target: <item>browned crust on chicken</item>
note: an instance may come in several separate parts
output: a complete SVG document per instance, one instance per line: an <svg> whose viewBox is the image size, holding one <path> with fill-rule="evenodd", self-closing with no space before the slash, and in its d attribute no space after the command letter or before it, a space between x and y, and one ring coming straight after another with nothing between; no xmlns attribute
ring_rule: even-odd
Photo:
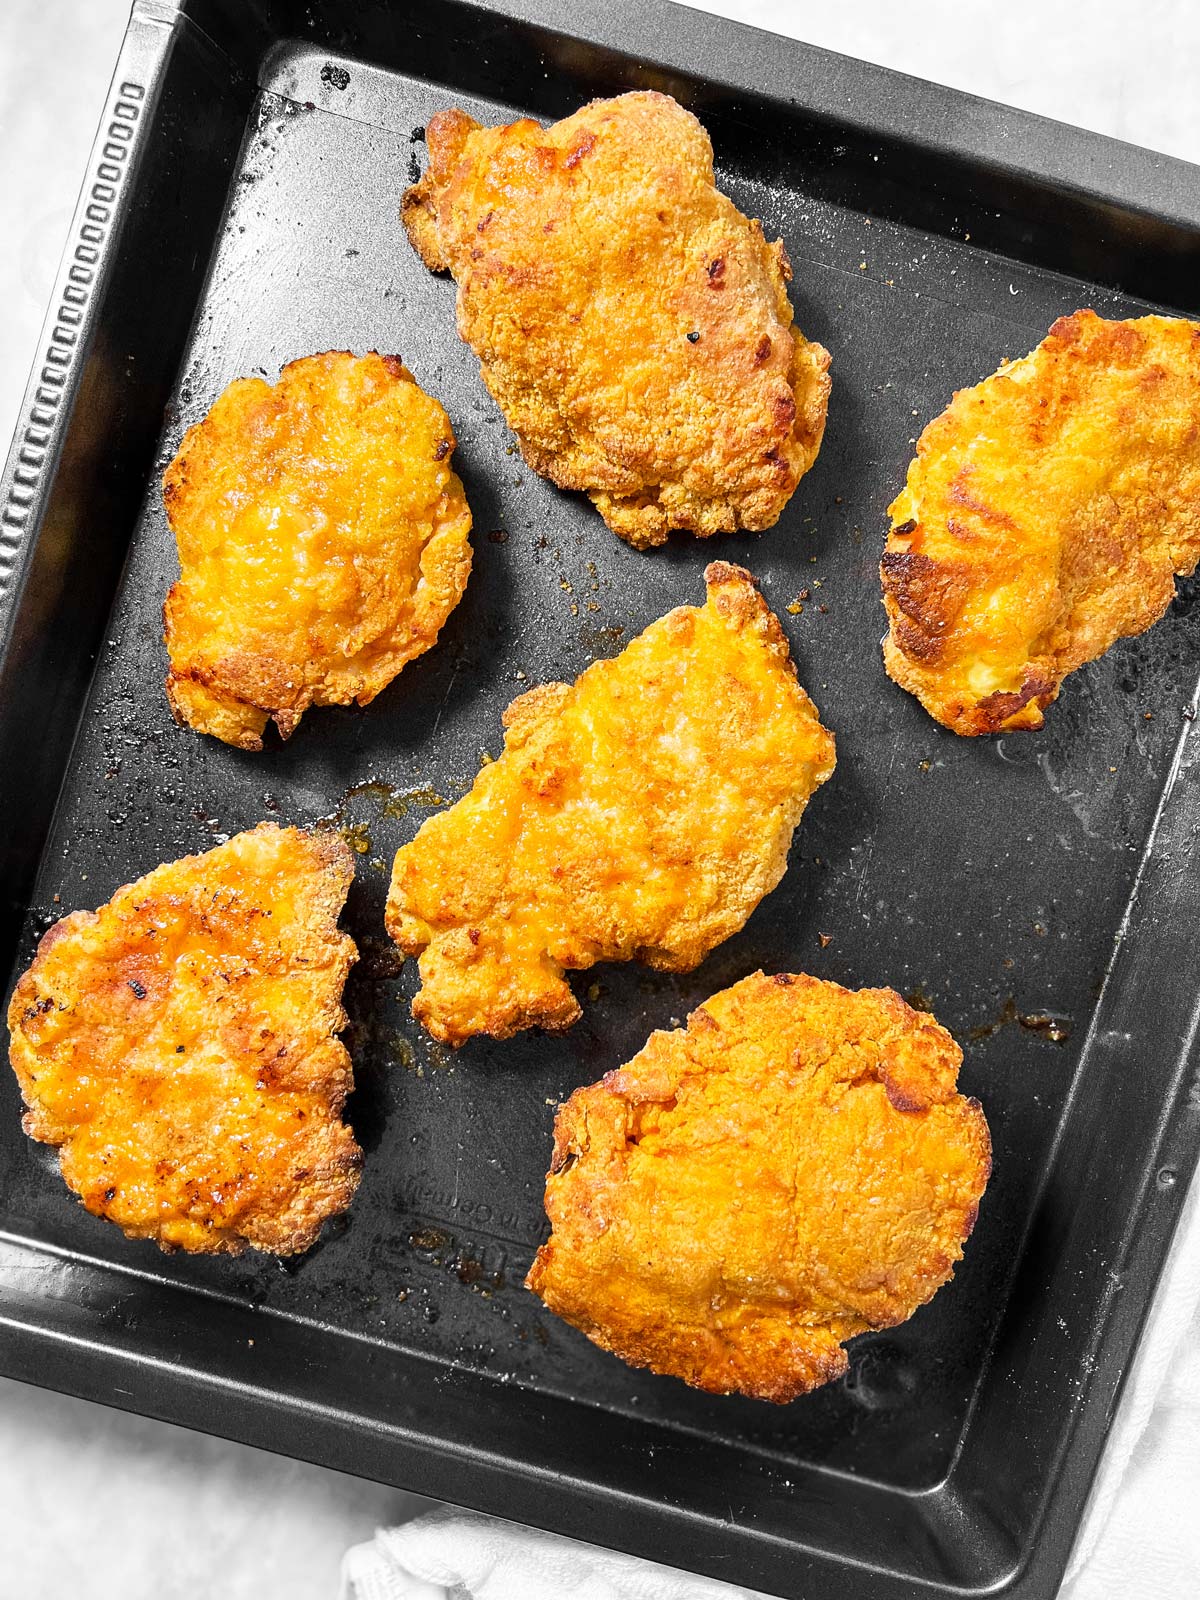
<svg viewBox="0 0 1200 1600"><path fill-rule="evenodd" d="M91 1212L114 1222L130 1237L155 1239L163 1248L236 1255L248 1246L286 1256L310 1248L324 1221L347 1208L358 1184L362 1153L340 1115L353 1083L350 1059L337 1034L346 1022L340 995L356 949L336 925L353 873L351 853L338 837L264 824L205 853L168 863L119 890L99 911L76 911L49 929L9 1005L10 1056L27 1108L22 1126L31 1138L59 1147L62 1176Z"/></svg>
<svg viewBox="0 0 1200 1600"><path fill-rule="evenodd" d="M571 1096L559 1110L545 1200L553 1235L539 1251L526 1283L550 1308L621 1359L716 1393L738 1392L782 1404L842 1375L848 1367L844 1342L858 1333L900 1324L950 1278L973 1226L990 1170L990 1138L981 1108L955 1091L961 1053L943 1028L888 989L853 991L803 975L757 973L703 1003L682 1031L656 1032L632 1062Z"/></svg>
<svg viewBox="0 0 1200 1600"><path fill-rule="evenodd" d="M887 672L939 721L960 734L977 735L1040 727L1067 674L1104 653L1116 640L1143 631L1162 615L1174 594L1174 576L1192 573L1200 556L1200 324L1155 316L1110 322L1085 309L1060 319L1030 356L1004 365L990 379L956 394L947 410L922 432L905 488L890 508L892 526L880 571L890 630L883 647Z"/></svg>
<svg viewBox="0 0 1200 1600"><path fill-rule="evenodd" d="M181 575L167 596L163 616L170 663L166 692L176 721L244 749L259 750L269 720L288 739L310 705L367 704L414 658L430 648L465 587L471 566L470 517L461 482L449 466L456 439L443 407L421 390L398 357L328 352L290 362L273 386L258 378L234 380L201 422L189 429L163 480L164 503L178 543Z"/></svg>
<svg viewBox="0 0 1200 1600"><path fill-rule="evenodd" d="M573 685L545 684L518 698L505 713L505 752L480 772L469 795L425 825L396 856L386 915L388 930L405 955L419 957L422 984L412 1011L435 1037L456 1046L478 1033L503 1039L526 1027L565 1028L581 1014L565 974L604 960L640 960L660 970L688 971L743 922L784 873L791 836L811 795L834 769L834 743L797 678L786 637L748 572L724 562L707 568L705 606L680 607L651 625L616 658L592 664Z"/></svg>
<svg viewBox="0 0 1200 1600"><path fill-rule="evenodd" d="M714 185L711 140L695 117L663 93L635 92L592 103L547 129L528 119L486 129L458 109L440 112L428 124L429 168L403 200L403 219L414 248L432 270L450 270L457 282L458 330L480 358L484 380L515 432L529 466L562 488L586 491L612 530L637 547L661 544L673 528L703 536L734 529L773 526L820 448L829 393L829 353L797 332L786 287L792 273L780 240L768 245L759 222L745 218Z"/></svg>

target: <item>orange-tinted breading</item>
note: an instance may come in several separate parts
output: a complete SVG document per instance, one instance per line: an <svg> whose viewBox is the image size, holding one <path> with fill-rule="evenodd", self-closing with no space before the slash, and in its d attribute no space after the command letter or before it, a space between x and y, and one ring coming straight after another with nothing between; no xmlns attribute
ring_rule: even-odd
<svg viewBox="0 0 1200 1600"><path fill-rule="evenodd" d="M529 466L564 489L586 490L610 528L637 547L661 544L673 528L701 534L772 527L818 453L826 419L829 355L796 330L786 288L791 272L781 241L768 245L759 222L749 220L715 187L711 141L696 118L665 94L638 91L592 103L548 129L529 119L486 129L458 109L439 113L428 124L429 167L404 199L404 219L413 244L432 270L449 270L457 281L458 332L480 358L484 381L514 430Z"/></svg>
<svg viewBox="0 0 1200 1600"><path fill-rule="evenodd" d="M887 672L947 727L967 736L1039 727L1066 674L1104 653L1117 639L1143 631L1162 615L1174 594L1173 577L1193 572L1200 557L1200 323L1158 316L1109 322L1086 310L1058 320L1037 349L963 392L921 434L905 488L890 507L892 526L881 568L890 631L883 647Z"/></svg>
<svg viewBox="0 0 1200 1600"><path fill-rule="evenodd" d="M387 911L387 929L406 956L419 956L422 982L412 1012L436 1038L457 1046L478 1032L502 1039L528 1027L566 1028L581 1012L563 972L607 960L641 960L661 970L687 971L738 928L783 875L789 843L809 797L834 769L834 742L798 681L785 636L748 572L716 562L705 571L709 597L703 607L680 607L650 626L615 659L593 663L573 685L547 684L520 697L505 713L505 752L480 772L469 795L428 821L395 859Z"/></svg>
<svg viewBox="0 0 1200 1600"><path fill-rule="evenodd" d="M905 1320L949 1279L973 1225L990 1170L990 1139L982 1109L955 1091L961 1053L945 1029L886 989L852 991L808 976L755 974L710 999L690 1016L686 1030L656 1032L630 1064L575 1092L559 1110L545 1202L553 1233L536 1257L526 1285L606 1351L704 1389L785 1403L847 1371L846 1339Z"/></svg>
<svg viewBox="0 0 1200 1600"><path fill-rule="evenodd" d="M265 824L203 854L165 864L117 892L98 912L74 912L45 933L33 963L16 985L9 1012L10 1056L27 1108L24 1131L36 1140L59 1146L62 1176L91 1212L117 1223L128 1235L195 1252L239 1254L247 1245L282 1255L309 1249L325 1219L346 1209L357 1186L362 1153L340 1115L353 1081L350 1058L336 1035L346 1022L339 998L356 949L336 923L353 875L350 852L336 836Z"/></svg>
<svg viewBox="0 0 1200 1600"><path fill-rule="evenodd" d="M163 480L164 501L178 544L181 574L164 604L165 637L171 664L166 690L176 721L245 749L258 751L268 719L288 738L309 705L367 704L414 658L430 648L465 588L471 565L469 513L461 482L449 466L455 438L442 405L422 391L397 357L330 352L290 362L273 386L257 378L234 380L201 422L189 429Z"/></svg>

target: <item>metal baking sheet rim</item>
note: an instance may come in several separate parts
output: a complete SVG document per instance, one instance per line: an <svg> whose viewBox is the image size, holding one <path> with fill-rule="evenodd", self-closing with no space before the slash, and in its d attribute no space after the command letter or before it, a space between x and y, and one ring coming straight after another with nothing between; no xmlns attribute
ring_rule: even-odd
<svg viewBox="0 0 1200 1600"><path fill-rule="evenodd" d="M64 1262L50 1249L0 1235L0 1368L14 1377L392 1482L411 1483L419 1461L428 1492L597 1541L596 1498L624 1522L605 1542L628 1548L630 1528L657 1529L661 1507L506 1459L323 1405L311 1398L221 1376L168 1354L150 1360L141 1341L123 1345L113 1321L45 1292ZM1057 1587L1197 1158L1195 1127L1200 1098L1194 1051L1200 1019L1195 1000L1178 983L1158 1009L1164 1033L1176 1046L1176 1092L1163 1106L1142 1205L1131 1217L1095 1348L1034 1516L1019 1531L995 1527L974 1486L957 1489L957 1460L944 1484L909 1498L934 1513L930 1521L971 1519L994 1558L980 1585L927 1585L900 1573L859 1567L859 1595L895 1594L897 1580L950 1593L999 1593L1034 1600ZM203 30L178 7L156 0L138 0L130 20L0 488L0 654L8 649L28 553L38 534L78 384L82 353L95 332L95 312L110 270L176 29ZM1007 170L1200 231L1200 168L787 41L772 41L772 82L727 80L753 92L803 84L805 107L829 117L869 126L870 106L882 101L905 109L890 131L993 166L1002 127ZM1200 889L1181 875L1150 871L1193 835L1187 821L1200 810L1200 756L1191 722L1184 729L1071 1091L1073 1102L1093 1051L1120 1051L1129 1036L1119 1022L1153 976L1137 936L1141 928L1181 930L1200 913ZM685 73L696 60L738 59L738 45L770 36L657 0L614 10L589 0L572 11L575 37ZM558 8L549 0L501 0L485 10L554 30ZM720 1575L722 1524L692 1516L689 1537L708 1571ZM115 183L98 175L106 128L128 127L127 157ZM807 1560L809 1576L845 1574L853 1564L815 1548L791 1544L786 1555ZM450 1382L484 1396L491 1381L448 1368ZM266 1320L241 1309L236 1316L263 1336ZM390 1361L413 1368L434 1365L389 1352ZM239 1409L213 1414L218 1394ZM96 1263L92 1269L126 1281L129 1275ZM83 261L89 278L81 302L78 270Z"/></svg>

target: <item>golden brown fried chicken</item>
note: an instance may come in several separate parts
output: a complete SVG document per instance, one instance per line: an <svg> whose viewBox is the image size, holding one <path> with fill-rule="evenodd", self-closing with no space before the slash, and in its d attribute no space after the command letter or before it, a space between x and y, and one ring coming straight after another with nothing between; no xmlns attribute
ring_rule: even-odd
<svg viewBox="0 0 1200 1600"><path fill-rule="evenodd" d="M404 218L412 243L432 270L450 270L458 284L458 330L481 360L483 379L518 437L527 463L560 487L587 491L609 527L636 547L662 544L672 528L701 534L772 527L818 453L826 419L829 355L797 332L785 285L792 274L781 242L767 245L759 222L746 219L714 185L711 141L696 118L663 93L637 92L594 102L547 130L528 119L486 129L458 109L438 113L428 125L429 165L423 179L405 195Z"/></svg>
<svg viewBox="0 0 1200 1600"><path fill-rule="evenodd" d="M336 925L353 873L349 850L338 838L265 824L205 853L166 864L119 891L99 912L78 911L51 927L15 990L9 1011L10 1055L28 1109L22 1125L31 1138L60 1147L62 1176L91 1212L117 1223L127 1235L194 1252L239 1254L247 1245L282 1255L309 1249L325 1220L347 1208L357 1186L362 1155L340 1112L353 1083L350 1059L336 1034L346 1021L339 998L356 949Z"/></svg>
<svg viewBox="0 0 1200 1600"><path fill-rule="evenodd" d="M1058 321L1030 356L1006 364L985 382L956 394L947 410L924 430L903 491L890 507L892 526L881 570L890 630L884 649L887 672L945 726L967 736L1039 727L1066 674L1101 655L1118 639L1143 631L1164 613L1174 593L1173 576L1191 573L1200 558L1200 324L1158 316L1110 322L1085 309Z"/></svg>
<svg viewBox="0 0 1200 1600"><path fill-rule="evenodd" d="M189 429L164 478L164 502L178 542L181 576L165 600L165 636L171 663L166 692L177 721L247 750L259 750L268 719L288 738L309 706L370 703L410 660L429 649L466 586L471 564L469 512L461 483L449 466L455 439L443 407L420 389L399 358L331 352L291 362L274 386L254 377L231 382L203 421Z"/></svg>
<svg viewBox="0 0 1200 1600"><path fill-rule="evenodd" d="M436 1038L456 1046L479 1032L503 1039L526 1027L566 1028L581 1014L563 972L608 960L641 960L660 970L688 971L741 925L784 872L789 843L810 795L834 770L834 743L796 677L785 636L748 572L719 562L706 569L706 605L678 608L650 626L614 660L595 662L573 685L546 684L518 698L506 712L504 754L480 772L469 795L429 821L396 856L387 910L387 929L405 955L420 957L421 984L412 1012Z"/></svg>
<svg viewBox="0 0 1200 1600"><path fill-rule="evenodd" d="M690 1016L686 1030L654 1033L633 1062L572 1095L559 1111L545 1204L554 1231L534 1261L526 1286L606 1351L706 1390L785 1402L842 1375L848 1367L843 1343L859 1332L898 1325L948 1280L971 1231L990 1170L990 1139L981 1107L955 1092L961 1053L945 1030L887 989L853 991L803 975L756 974L714 996Z"/></svg>

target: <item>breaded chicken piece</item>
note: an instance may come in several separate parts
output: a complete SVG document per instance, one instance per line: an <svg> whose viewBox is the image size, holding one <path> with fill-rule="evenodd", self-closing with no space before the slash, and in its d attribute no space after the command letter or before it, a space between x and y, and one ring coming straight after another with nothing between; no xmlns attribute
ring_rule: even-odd
<svg viewBox="0 0 1200 1600"><path fill-rule="evenodd" d="M593 663L573 685L546 684L516 699L505 714L505 750L455 806L429 819L396 857L386 915L389 933L406 956L420 956L421 987L412 1012L436 1038L456 1046L480 1032L502 1039L531 1026L562 1030L581 1014L563 973L602 961L637 959L661 970L688 971L738 928L783 875L791 836L812 793L834 770L834 743L796 677L785 636L747 571L716 562L706 569L707 604L676 609L647 628L617 658Z"/></svg>
<svg viewBox="0 0 1200 1600"><path fill-rule="evenodd" d="M663 93L636 92L594 102L546 130L530 119L486 129L458 109L439 113L428 124L429 169L404 198L403 218L414 246L431 270L449 270L457 281L457 330L480 358L484 381L517 436L528 465L562 488L586 491L611 529L638 548L662 544L672 528L703 536L739 528L758 530L773 526L820 448L829 391L828 352L798 334L785 285L792 273L781 241L768 245L758 220L748 220L714 185L712 142L696 118Z"/></svg>
<svg viewBox="0 0 1200 1600"><path fill-rule="evenodd" d="M336 836L264 824L205 853L165 864L117 892L98 912L75 911L45 933L32 965L16 985L9 1011L10 1055L28 1110L22 1123L29 1137L59 1147L62 1175L90 1212L117 1223L128 1236L194 1252L239 1254L247 1245L284 1256L310 1248L325 1220L347 1208L358 1184L361 1152L340 1113L352 1086L351 1062L336 1033L346 1024L339 998L356 949L336 923L353 875L350 851Z"/></svg>
<svg viewBox="0 0 1200 1600"><path fill-rule="evenodd" d="M990 1138L980 1104L955 1093L961 1052L943 1028L888 989L853 991L805 975L766 977L760 972L715 995L689 1017L686 1030L655 1032L633 1062L573 1094L558 1113L545 1205L554 1231L534 1261L526 1286L605 1351L703 1389L784 1403L846 1373L846 1339L903 1322L950 1278L973 1226L990 1170Z"/></svg>
<svg viewBox="0 0 1200 1600"><path fill-rule="evenodd" d="M181 576L164 603L165 637L171 664L166 690L176 721L246 750L259 750L268 719L286 740L310 705L367 704L415 657L429 649L465 589L471 565L470 517L461 482L449 466L455 438L443 407L420 389L398 357L331 352L290 362L274 386L256 378L234 380L203 421L189 429L163 480L164 503L178 543Z"/></svg>
<svg viewBox="0 0 1200 1600"><path fill-rule="evenodd" d="M1060 319L1030 356L1006 364L980 385L957 393L946 411L923 431L903 490L890 507L892 526L881 570L890 632L884 644L886 671L940 722L960 734L979 735L1040 726L1067 673L1103 654L1117 639L1144 631L1163 614L1174 594L1173 577L1191 573L1200 558L1200 324L1161 316L1110 322L1087 309Z"/></svg>

